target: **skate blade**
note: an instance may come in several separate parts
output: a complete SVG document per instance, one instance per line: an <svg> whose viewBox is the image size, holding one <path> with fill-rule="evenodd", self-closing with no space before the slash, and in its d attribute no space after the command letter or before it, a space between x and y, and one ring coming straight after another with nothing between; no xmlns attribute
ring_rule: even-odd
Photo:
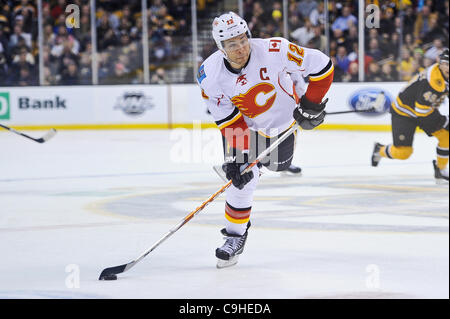
<svg viewBox="0 0 450 319"><path fill-rule="evenodd" d="M435 180L437 185L449 185L449 181L448 181L444 179L438 178L440 179L437 179Z"/></svg>
<svg viewBox="0 0 450 319"><path fill-rule="evenodd" d="M291 177L300 177L302 176L302 172L297 173L286 171L282 171L281 174L282 176Z"/></svg>
<svg viewBox="0 0 450 319"><path fill-rule="evenodd" d="M238 255L232 257L228 260L217 259L217 262L216 267L219 269L230 267L235 265L236 264L237 264L239 257Z"/></svg>

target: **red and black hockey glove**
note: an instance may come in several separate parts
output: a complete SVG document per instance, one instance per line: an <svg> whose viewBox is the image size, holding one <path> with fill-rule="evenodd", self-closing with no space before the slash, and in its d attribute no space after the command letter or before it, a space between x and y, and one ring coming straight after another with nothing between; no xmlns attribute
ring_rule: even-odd
<svg viewBox="0 0 450 319"><path fill-rule="evenodd" d="M228 180L232 180L232 184L237 188L241 190L246 184L252 180L254 176L253 171L250 171L242 175L241 176L241 172L249 165L247 153L241 153L240 156L229 157L222 166L222 168L225 173Z"/></svg>
<svg viewBox="0 0 450 319"><path fill-rule="evenodd" d="M301 127L306 130L311 130L323 123L325 116L324 110L328 99L325 99L322 103L318 104L310 101L303 95L298 105L293 112L293 116L299 125Z"/></svg>

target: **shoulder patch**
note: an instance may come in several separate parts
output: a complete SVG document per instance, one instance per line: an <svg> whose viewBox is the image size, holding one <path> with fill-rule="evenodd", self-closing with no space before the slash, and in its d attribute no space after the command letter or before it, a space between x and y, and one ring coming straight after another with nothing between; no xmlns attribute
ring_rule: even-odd
<svg viewBox="0 0 450 319"><path fill-rule="evenodd" d="M281 46L281 40L275 39L273 39L269 41L269 52L280 52Z"/></svg>
<svg viewBox="0 0 450 319"><path fill-rule="evenodd" d="M436 64L431 67L430 68L428 73L427 76L428 81L431 87L436 91L441 92L445 91L446 85L445 86L445 81L443 77L439 68L438 64Z"/></svg>
<svg viewBox="0 0 450 319"><path fill-rule="evenodd" d="M204 69L204 65L201 65L198 71L197 78L197 79L199 83L200 85L202 81L206 78L206 74Z"/></svg>

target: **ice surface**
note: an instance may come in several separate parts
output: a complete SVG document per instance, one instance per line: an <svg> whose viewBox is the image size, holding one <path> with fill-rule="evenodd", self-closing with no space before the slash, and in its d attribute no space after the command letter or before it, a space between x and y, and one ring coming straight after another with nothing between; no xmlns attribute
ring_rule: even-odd
<svg viewBox="0 0 450 319"><path fill-rule="evenodd" d="M0 133L0 298L327 298L449 298L449 186L435 185L431 160L435 158L436 140L421 133L415 136L413 157L403 162L383 159L377 168L370 167L370 157L374 141L389 143L392 135L386 132L311 131L300 133L293 162L303 168L303 177L290 177L271 172L264 174L256 191L252 214L252 225L245 250L236 266L219 270L215 267L214 249L224 243L219 231L224 225L224 196L219 198L132 269L120 275L118 281L97 281L102 269L130 262L158 240L223 184L211 168L222 161L220 134L211 134L200 144L191 142L192 134L183 142L184 150L191 151L188 163L176 153L179 142L170 131L60 131L50 142L39 144L7 132ZM33 137L45 132L28 131Z"/></svg>

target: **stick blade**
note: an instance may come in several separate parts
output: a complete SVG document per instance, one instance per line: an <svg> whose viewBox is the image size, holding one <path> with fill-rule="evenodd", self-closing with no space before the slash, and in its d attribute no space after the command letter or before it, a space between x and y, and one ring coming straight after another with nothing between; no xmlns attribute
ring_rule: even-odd
<svg viewBox="0 0 450 319"><path fill-rule="evenodd" d="M102 271L99 277L99 280L103 280L104 278L112 275L116 275L124 272L126 269L128 265L129 264L123 264L123 265L112 267L107 268Z"/></svg>
<svg viewBox="0 0 450 319"><path fill-rule="evenodd" d="M385 103L386 99L385 94L382 90L377 96L372 106L375 112L379 112L383 111L383 107Z"/></svg>
<svg viewBox="0 0 450 319"><path fill-rule="evenodd" d="M40 143L43 143L47 141L53 137L55 134L56 136L57 131L56 130L52 128L53 129L51 129L42 137L36 140Z"/></svg>
<svg viewBox="0 0 450 319"><path fill-rule="evenodd" d="M43 143L47 141L53 137L57 132L56 130L52 128L42 137L37 139L33 138L32 139L37 142L39 143Z"/></svg>

